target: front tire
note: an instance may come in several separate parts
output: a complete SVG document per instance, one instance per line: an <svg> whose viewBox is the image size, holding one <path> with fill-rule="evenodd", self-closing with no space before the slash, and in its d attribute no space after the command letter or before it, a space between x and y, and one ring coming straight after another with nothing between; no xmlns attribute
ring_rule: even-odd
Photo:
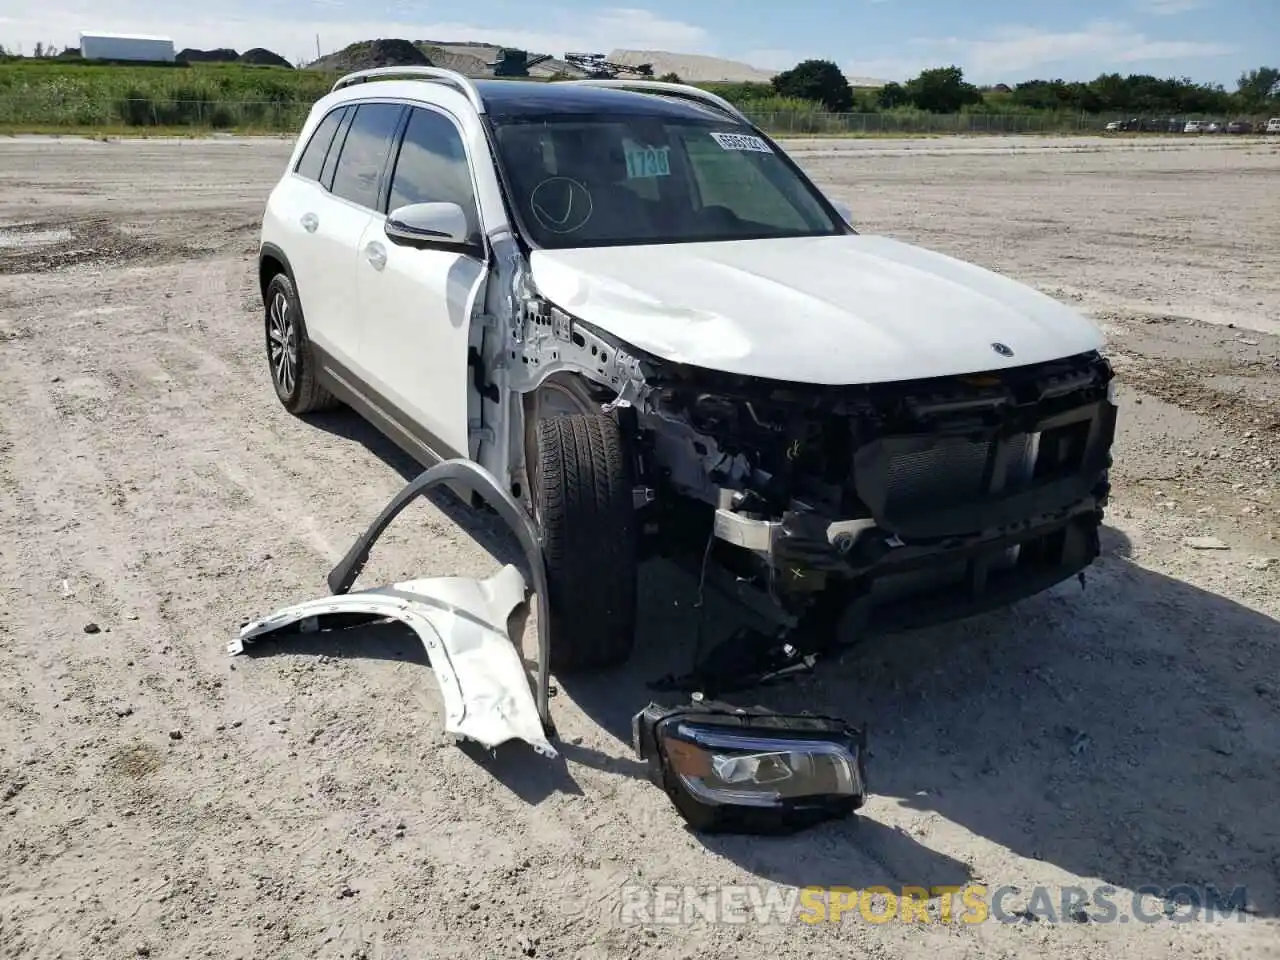
<svg viewBox="0 0 1280 960"><path fill-rule="evenodd" d="M537 470L533 493L537 518L542 528L549 597L546 603L553 669L564 672L617 666L628 660L634 645L637 599L637 527L633 497L633 464L625 437L613 417L597 414L575 414L544 419L537 423Z"/></svg>
<svg viewBox="0 0 1280 960"><path fill-rule="evenodd" d="M306 330L297 293L289 277L282 272L272 277L265 292L265 341L268 364L273 386L279 400L288 411L296 415L333 408L338 405L334 396L317 381L317 369Z"/></svg>

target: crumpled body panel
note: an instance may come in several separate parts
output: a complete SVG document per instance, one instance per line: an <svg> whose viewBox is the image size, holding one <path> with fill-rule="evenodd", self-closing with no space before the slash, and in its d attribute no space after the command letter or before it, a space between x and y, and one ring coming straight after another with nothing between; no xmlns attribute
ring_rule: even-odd
<svg viewBox="0 0 1280 960"><path fill-rule="evenodd" d="M525 580L517 568L509 564L488 579L453 577L418 579L362 591L322 597L282 609L244 626L227 648L232 655L242 653L247 645L294 625L324 629L324 617L339 614L362 614L399 621L414 630L424 645L444 700L446 732L492 747L520 738L548 757L558 756L545 735L522 659L507 630L507 619L526 596Z"/></svg>

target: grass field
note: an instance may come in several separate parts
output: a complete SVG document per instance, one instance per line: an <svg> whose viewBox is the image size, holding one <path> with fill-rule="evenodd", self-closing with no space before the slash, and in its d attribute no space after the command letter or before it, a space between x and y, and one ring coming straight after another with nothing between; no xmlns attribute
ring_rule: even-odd
<svg viewBox="0 0 1280 960"><path fill-rule="evenodd" d="M212 131L263 133L296 131L313 102L330 88L336 76L327 72L238 64L120 66L73 61L0 60L0 133L191 134ZM801 100L759 98L739 101L739 105L759 126L777 135L886 136L957 133L1036 133L1077 132L1101 127L1103 118L1084 118L1074 113L933 115L916 111L851 114L828 114ZM732 91L715 83L706 86L732 98Z"/></svg>
<svg viewBox="0 0 1280 960"><path fill-rule="evenodd" d="M69 62L25 60L0 63L0 128L12 130L63 128L164 127L284 130L294 128L311 104L329 89L334 79L325 73L233 64L201 64L189 66L110 66Z"/></svg>

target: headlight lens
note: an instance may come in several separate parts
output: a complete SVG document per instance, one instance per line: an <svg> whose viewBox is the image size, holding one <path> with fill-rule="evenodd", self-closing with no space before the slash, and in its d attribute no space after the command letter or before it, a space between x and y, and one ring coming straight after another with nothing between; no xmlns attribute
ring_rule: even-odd
<svg viewBox="0 0 1280 960"><path fill-rule="evenodd" d="M691 793L707 803L777 806L787 801L819 796L857 796L863 792L855 754L839 743L818 740L741 736L695 725L686 721L664 731L663 741L671 767Z"/></svg>
<svg viewBox="0 0 1280 960"><path fill-rule="evenodd" d="M789 832L820 821L846 816L863 804L866 795L864 735L841 720L807 715L787 716L758 711L751 713L724 705L699 703L670 711L652 704L633 719L633 735L638 755L649 761L650 778L664 787L678 809L696 830L754 833Z"/></svg>

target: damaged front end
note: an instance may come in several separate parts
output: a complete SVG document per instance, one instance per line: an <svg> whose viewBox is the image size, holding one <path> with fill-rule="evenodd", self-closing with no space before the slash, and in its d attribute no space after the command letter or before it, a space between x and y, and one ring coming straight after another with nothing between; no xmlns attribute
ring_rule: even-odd
<svg viewBox="0 0 1280 960"><path fill-rule="evenodd" d="M649 524L676 551L724 569L740 595L749 584L779 628L746 644L740 635L675 687L700 690L733 689L828 651L849 633L860 636L964 617L1029 596L1080 573L1097 557L1116 420L1110 364L1095 352L1011 370L922 381L836 388L774 383L667 364L650 374L646 409L638 415L657 501Z"/></svg>

